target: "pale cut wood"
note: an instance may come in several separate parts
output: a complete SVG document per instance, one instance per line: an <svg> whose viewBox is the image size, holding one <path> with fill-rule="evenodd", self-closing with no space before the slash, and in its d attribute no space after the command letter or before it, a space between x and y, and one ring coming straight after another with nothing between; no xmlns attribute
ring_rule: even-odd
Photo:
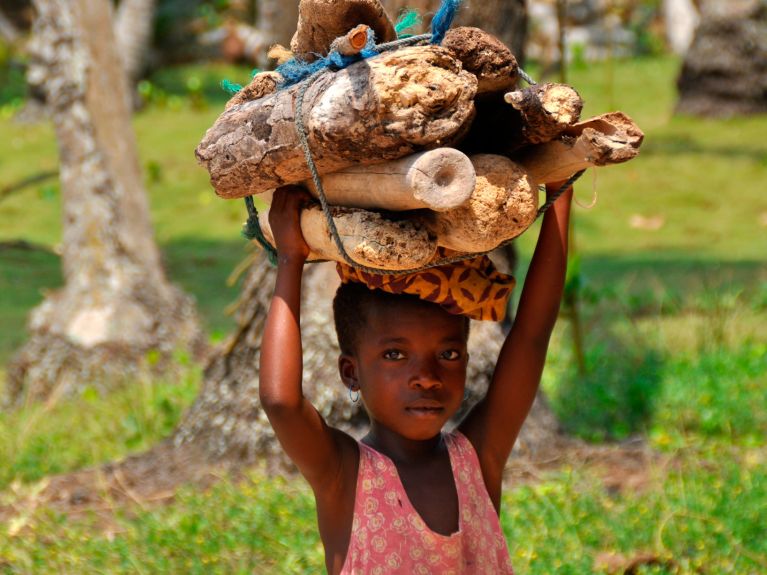
<svg viewBox="0 0 767 575"><path fill-rule="evenodd" d="M644 137L643 133L630 117L621 112L614 112L595 117L568 128L560 139L524 149L514 156L514 160L525 167L532 181L539 184L561 181L584 169L626 162L637 156Z"/></svg>
<svg viewBox="0 0 767 575"><path fill-rule="evenodd" d="M330 210L346 253L357 263L374 268L396 271L419 267L424 265L432 259L437 249L436 243L430 238L427 230L419 222L407 220L399 221L388 220L378 213L361 210L335 207ZM304 239L311 250L310 259L345 261L336 246L330 233L324 214L319 207L312 207L301 211L301 228ZM259 221L267 241L274 245L274 241L268 219L268 210L259 214Z"/></svg>
<svg viewBox="0 0 767 575"><path fill-rule="evenodd" d="M488 154L481 154L470 157L477 175L476 188L468 202L459 208L440 213L432 213L424 216L426 224L437 239L437 245L461 252L482 253L494 249L504 241L520 235L535 221L538 203L537 189L524 168L505 157Z"/></svg>
<svg viewBox="0 0 767 575"><path fill-rule="evenodd" d="M356 164L373 164L401 158L416 152L452 145L466 133L474 114L474 98L477 87L476 77L462 70L461 63L445 49L434 45L405 48L357 63L344 70L319 77L307 90L304 101L304 121L311 150L320 174L330 173ZM267 97L232 107L221 115L195 151L199 162L207 168L217 194L226 198L238 198L309 179L310 174L295 124L295 99L300 86L294 86Z"/></svg>
<svg viewBox="0 0 767 575"><path fill-rule="evenodd" d="M493 35L478 28L466 27L458 27L448 31L441 45L449 50L462 62L464 69L477 77L478 81L478 88L477 95L513 90L516 86L518 81L518 65L514 54L499 40Z"/></svg>
<svg viewBox="0 0 767 575"><path fill-rule="evenodd" d="M475 187L476 177L474 168L469 158L461 152L452 148L439 148L398 160L372 166L356 166L325 175L322 179L324 192L329 203L333 205L358 208L377 208L395 211L401 211L426 208L436 211L442 211L458 207L469 199ZM306 186L313 195L319 197L312 180L306 182Z"/></svg>
<svg viewBox="0 0 767 575"><path fill-rule="evenodd" d="M299 7L299 14L297 30L291 42L291 49L296 56L306 61L314 61L318 55L327 55L333 42L357 26L363 24L373 29L377 43L389 42L397 38L393 23L378 0L301 0Z"/></svg>

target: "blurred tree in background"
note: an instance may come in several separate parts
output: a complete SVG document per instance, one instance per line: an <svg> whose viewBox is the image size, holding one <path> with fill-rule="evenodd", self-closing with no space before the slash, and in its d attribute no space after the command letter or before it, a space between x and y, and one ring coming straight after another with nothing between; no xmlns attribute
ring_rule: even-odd
<svg viewBox="0 0 767 575"><path fill-rule="evenodd" d="M700 23L678 80L680 98L677 109L679 113L713 117L723 117L761 113L767 112L767 3L763 0L719 0L705 3Z"/></svg>
<svg viewBox="0 0 767 575"><path fill-rule="evenodd" d="M6 392L11 403L59 396L81 390L87 384L105 387L134 378L152 352L167 363L176 348L199 351L202 343L193 302L166 279L152 231L147 200L142 181L128 103L126 76L116 49L112 25L112 9L107 0L78 0L71 3L52 0L37 0L34 40L29 49L33 61L29 81L44 91L49 112L55 126L59 149L63 204L61 256L65 286L49 294L30 316L30 340L9 364Z"/></svg>

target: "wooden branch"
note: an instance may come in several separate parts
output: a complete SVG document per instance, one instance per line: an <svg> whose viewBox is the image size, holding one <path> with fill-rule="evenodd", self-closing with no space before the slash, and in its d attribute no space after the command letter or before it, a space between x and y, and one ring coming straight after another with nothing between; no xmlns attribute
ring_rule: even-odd
<svg viewBox="0 0 767 575"><path fill-rule="evenodd" d="M478 81L478 95L512 90L516 87L518 80L518 65L515 56L503 43L494 36L478 28L466 27L458 27L448 31L442 43L443 47L448 49L462 62L464 69L477 77Z"/></svg>
<svg viewBox="0 0 767 575"><path fill-rule="evenodd" d="M452 148L439 148L423 153L410 156L403 159L372 166L354 166L341 171L328 174L322 178L324 190L329 203L339 206L362 208L377 208L394 211L400 211L427 208L437 211L442 211L458 207L466 202L474 191L476 180L474 167L467 156ZM310 180L305 184L311 193L318 197L314 184Z"/></svg>
<svg viewBox="0 0 767 575"><path fill-rule="evenodd" d="M469 201L461 207L445 212L424 215L426 225L437 239L438 245L461 252L480 253L492 250L504 241L520 235L534 222L537 213L538 197L537 190L524 168L501 155L472 155L471 160L476 170L477 180L476 188Z"/></svg>
<svg viewBox="0 0 767 575"><path fill-rule="evenodd" d="M626 162L637 156L644 137L643 133L630 117L620 112L614 112L592 118L574 125L566 130L560 139L523 149L513 157L514 161L524 166L533 182L540 184L561 181L584 169Z"/></svg>
<svg viewBox="0 0 767 575"><path fill-rule="evenodd" d="M429 236L428 232L419 222L407 220L397 221L388 220L378 213L362 210L342 208L332 208L333 218L347 254L356 262L367 266L395 271L408 269L424 265L433 258L437 248L436 244ZM301 211L301 229L305 240L312 252L310 257L314 259L344 261L332 238L323 213L318 206ZM268 220L268 211L264 211L258 217L266 239L274 246L274 240Z"/></svg>
<svg viewBox="0 0 767 575"><path fill-rule="evenodd" d="M583 107L583 101L573 88L565 84L556 84L549 83L534 85L520 91L511 92L505 95L505 101L522 114L523 123L522 134L522 141L518 142L516 146L541 143L553 140L569 127L578 121Z"/></svg>
<svg viewBox="0 0 767 575"><path fill-rule="evenodd" d="M320 174L331 173L358 163L372 164L400 158L424 150L452 145L466 133L473 117L477 82L446 49L434 45L405 48L357 63L344 70L319 77L307 90L304 100L304 121L311 150ZM195 151L199 162L207 168L217 194L226 198L237 198L259 193L287 184L302 182L310 176L295 124L295 101L299 86L294 86L264 98L232 107L221 115Z"/></svg>
<svg viewBox="0 0 767 575"><path fill-rule="evenodd" d="M330 51L336 51L340 54L346 56L352 56L358 54L367 46L369 26L362 24L354 28L344 35L334 40L330 47Z"/></svg>
<svg viewBox="0 0 767 575"><path fill-rule="evenodd" d="M297 30L291 42L291 49L297 57L307 61L315 61L317 54L328 55L332 42L363 23L373 29L378 43L393 41L397 36L393 24L378 0L301 0L299 7L299 16Z"/></svg>

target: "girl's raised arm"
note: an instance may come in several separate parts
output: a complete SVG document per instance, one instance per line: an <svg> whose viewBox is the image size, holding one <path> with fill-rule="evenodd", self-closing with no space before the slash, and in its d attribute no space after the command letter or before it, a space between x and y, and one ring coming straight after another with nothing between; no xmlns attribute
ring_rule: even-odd
<svg viewBox="0 0 767 575"><path fill-rule="evenodd" d="M341 432L330 428L313 406L302 394L302 346L300 328L300 306L302 273L309 251L300 230L300 210L309 197L301 188L285 187L275 192L270 212L270 222L278 253L278 267L274 293L268 314L261 348L259 393L261 404L283 448L315 490L327 488L329 481L338 479L341 463Z"/></svg>
<svg viewBox="0 0 767 575"><path fill-rule="evenodd" d="M491 384L485 397L461 424L460 429L470 440L477 451L488 491L495 505L499 507L503 470L523 423L533 404L540 382L550 337L557 318L563 293L566 273L570 208L573 190L569 188L544 215L539 237L523 288L516 317L500 353ZM564 183L547 185L547 196L556 193Z"/></svg>

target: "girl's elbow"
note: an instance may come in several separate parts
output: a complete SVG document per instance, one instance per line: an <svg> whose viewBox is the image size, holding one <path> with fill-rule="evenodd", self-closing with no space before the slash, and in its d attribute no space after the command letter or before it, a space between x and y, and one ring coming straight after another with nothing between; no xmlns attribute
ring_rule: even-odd
<svg viewBox="0 0 767 575"><path fill-rule="evenodd" d="M259 391L259 398L262 409L269 415L295 411L301 408L303 399L300 394L282 393L276 390L265 389L262 387Z"/></svg>

